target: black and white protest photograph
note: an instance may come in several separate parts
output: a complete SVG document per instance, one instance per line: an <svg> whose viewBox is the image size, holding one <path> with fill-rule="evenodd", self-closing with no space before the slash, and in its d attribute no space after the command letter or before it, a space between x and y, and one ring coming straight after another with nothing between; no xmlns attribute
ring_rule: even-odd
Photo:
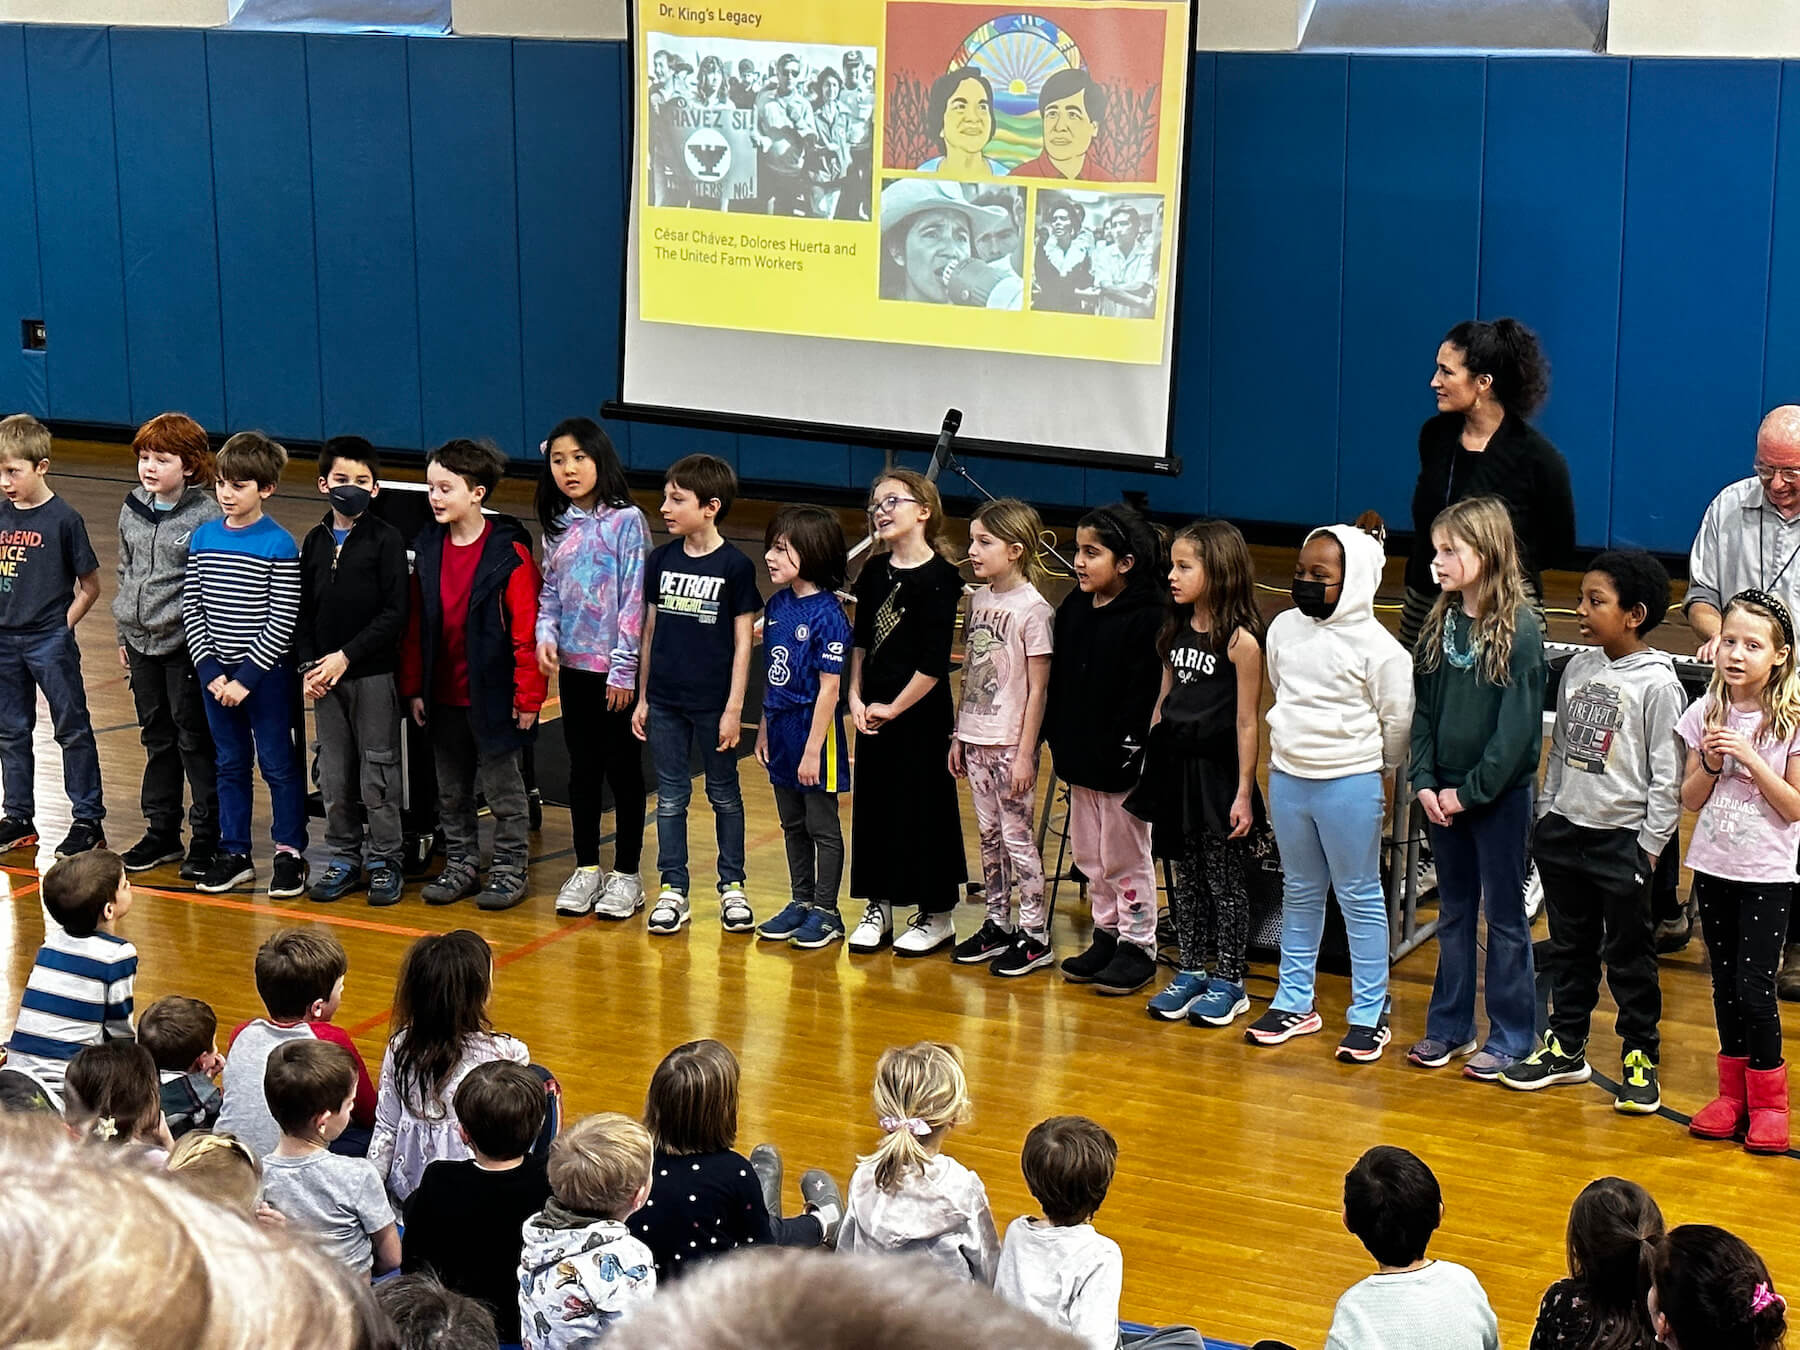
<svg viewBox="0 0 1800 1350"><path fill-rule="evenodd" d="M983 183L958 183L929 178L885 179L879 202L881 237L880 298L1012 311L1022 309L1024 189Z"/></svg>
<svg viewBox="0 0 1800 1350"><path fill-rule="evenodd" d="M1110 318L1151 319L1156 315L1160 279L1158 266L1164 226L1164 198L1159 195L1132 193L1104 193L1046 189L1036 193L1031 305L1033 311L1087 314Z"/></svg>

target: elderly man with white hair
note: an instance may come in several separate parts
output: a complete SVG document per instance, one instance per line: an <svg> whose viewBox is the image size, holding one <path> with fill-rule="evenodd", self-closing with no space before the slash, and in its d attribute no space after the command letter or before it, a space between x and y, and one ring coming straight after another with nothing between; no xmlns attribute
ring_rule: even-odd
<svg viewBox="0 0 1800 1350"><path fill-rule="evenodd" d="M1756 588L1775 594L1794 612L1800 612L1800 404L1779 406L1767 414L1758 430L1753 475L1727 486L1708 506L1690 552L1690 583L1683 605L1689 624L1701 640L1696 656L1711 661L1716 650L1724 605L1741 590ZM1778 988L1781 998L1800 1002L1800 906L1790 907L1790 924Z"/></svg>

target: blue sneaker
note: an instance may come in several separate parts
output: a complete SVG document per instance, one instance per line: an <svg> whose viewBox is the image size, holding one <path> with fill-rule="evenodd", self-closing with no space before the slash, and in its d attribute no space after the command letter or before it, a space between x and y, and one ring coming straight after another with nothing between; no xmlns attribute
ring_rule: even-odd
<svg viewBox="0 0 1800 1350"><path fill-rule="evenodd" d="M1162 991L1148 1002L1147 1009L1153 1016L1170 1021L1179 1021L1186 1017L1189 1010L1206 995L1209 985L1208 977L1202 972L1180 971Z"/></svg>
<svg viewBox="0 0 1800 1350"><path fill-rule="evenodd" d="M823 948L845 937L845 926L839 914L835 911L816 908L807 908L804 921L788 940L795 949L811 950Z"/></svg>
<svg viewBox="0 0 1800 1350"><path fill-rule="evenodd" d="M340 859L332 862L321 876L313 882L308 892L310 899L316 902L334 902L341 899L355 889L362 880L362 870L359 866Z"/></svg>
<svg viewBox="0 0 1800 1350"><path fill-rule="evenodd" d="M1250 1004L1244 985L1216 979L1211 981L1207 993L1189 1009L1187 1016L1191 1024L1224 1028L1249 1011Z"/></svg>
<svg viewBox="0 0 1800 1350"><path fill-rule="evenodd" d="M760 940L785 942L801 929L810 911L810 907L804 903L796 900L789 903L778 914L767 920L756 929Z"/></svg>

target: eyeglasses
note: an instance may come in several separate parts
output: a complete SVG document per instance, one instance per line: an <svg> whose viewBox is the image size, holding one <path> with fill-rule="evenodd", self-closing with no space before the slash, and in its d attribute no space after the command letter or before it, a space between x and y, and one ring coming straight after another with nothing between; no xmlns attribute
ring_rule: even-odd
<svg viewBox="0 0 1800 1350"><path fill-rule="evenodd" d="M1800 484L1800 467L1788 467L1778 468L1759 462L1754 463L1754 469L1757 476L1766 486L1778 478L1784 486L1792 487Z"/></svg>
<svg viewBox="0 0 1800 1350"><path fill-rule="evenodd" d="M892 494L872 503L867 510L867 514L874 516L880 514L891 514L901 504L917 504L918 499L896 494Z"/></svg>

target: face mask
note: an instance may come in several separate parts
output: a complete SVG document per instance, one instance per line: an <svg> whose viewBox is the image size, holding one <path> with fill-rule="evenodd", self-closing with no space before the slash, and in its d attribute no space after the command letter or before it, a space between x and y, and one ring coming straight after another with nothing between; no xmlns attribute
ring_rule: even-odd
<svg viewBox="0 0 1800 1350"><path fill-rule="evenodd" d="M1296 607L1303 615L1316 620L1328 618L1334 613L1338 603L1338 599L1326 600L1327 584L1311 580L1295 579L1291 586L1291 595Z"/></svg>
<svg viewBox="0 0 1800 1350"><path fill-rule="evenodd" d="M353 519L359 517L366 512L371 502L372 494L368 489L352 484L345 484L330 488L327 495L332 507L344 517Z"/></svg>

